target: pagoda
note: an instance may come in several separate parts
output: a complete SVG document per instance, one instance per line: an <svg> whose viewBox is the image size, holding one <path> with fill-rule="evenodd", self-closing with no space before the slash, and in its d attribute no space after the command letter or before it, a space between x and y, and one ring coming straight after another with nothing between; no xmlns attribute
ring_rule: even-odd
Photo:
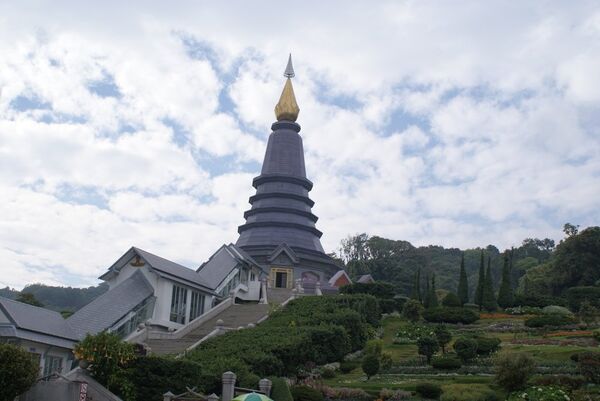
<svg viewBox="0 0 600 401"><path fill-rule="evenodd" d="M275 107L276 121L272 125L260 176L254 178L252 184L257 193L249 198L251 208L244 213L245 223L238 227L239 237L235 245L241 248L255 260L269 276L269 283L272 288L291 288L294 281L301 279L303 283L318 282L326 285L340 269L324 251L320 241L322 234L316 227L317 217L313 214L311 209L315 202L308 197L314 184L306 177L306 173L302 138L299 134L301 127L296 121L299 113L299 107L296 100L292 83L294 72L290 55L284 75L287 78L279 101Z"/></svg>

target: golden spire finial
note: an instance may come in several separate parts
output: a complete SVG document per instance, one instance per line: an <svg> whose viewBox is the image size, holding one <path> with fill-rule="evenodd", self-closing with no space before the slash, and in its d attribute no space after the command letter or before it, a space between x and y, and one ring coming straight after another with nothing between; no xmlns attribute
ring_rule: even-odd
<svg viewBox="0 0 600 401"><path fill-rule="evenodd" d="M290 54L284 75L287 79L278 103L275 107L275 113L278 121L285 120L292 121L296 121L299 113L299 107L296 101L291 79L289 79L295 75L294 73Z"/></svg>

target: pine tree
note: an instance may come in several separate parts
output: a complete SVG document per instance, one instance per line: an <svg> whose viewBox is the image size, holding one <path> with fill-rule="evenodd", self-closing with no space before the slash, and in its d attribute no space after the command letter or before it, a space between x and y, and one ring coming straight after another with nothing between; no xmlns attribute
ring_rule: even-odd
<svg viewBox="0 0 600 401"><path fill-rule="evenodd" d="M499 289L498 298L498 305L503 308L511 307L513 304L513 293L511 281L510 268L509 262L508 251L504 255L504 261L502 273L502 278L501 285Z"/></svg>
<svg viewBox="0 0 600 401"><path fill-rule="evenodd" d="M475 294L474 302L478 305L480 310L482 309L483 297L483 293L485 277L484 262L484 255L483 250L481 250L480 261L480 266L479 273L478 282Z"/></svg>
<svg viewBox="0 0 600 401"><path fill-rule="evenodd" d="M464 261L464 254L463 252L461 259L460 271L458 288L457 290L457 294L460 300L461 304L468 303L469 299L468 288L468 280L465 268Z"/></svg>
<svg viewBox="0 0 600 401"><path fill-rule="evenodd" d="M496 299L494 293L493 282L491 272L491 260L488 256L488 264L484 282L484 287L482 293L482 306L485 310L490 311L496 311L497 307Z"/></svg>
<svg viewBox="0 0 600 401"><path fill-rule="evenodd" d="M421 285L421 279L420 281L421 274L420 267L417 272L417 281L416 283L418 300L421 302L422 302Z"/></svg>
<svg viewBox="0 0 600 401"><path fill-rule="evenodd" d="M439 306L439 305L436 292L435 279L435 273L432 274L431 285L428 295L428 307L430 308L434 308Z"/></svg>
<svg viewBox="0 0 600 401"><path fill-rule="evenodd" d="M430 288L429 275L426 275L426 282L425 293L423 299L423 304L426 309L429 308L430 296Z"/></svg>
<svg viewBox="0 0 600 401"><path fill-rule="evenodd" d="M420 292L419 285L420 287L418 271L416 271L414 275L414 279L412 292L411 295L411 299L419 300L420 296Z"/></svg>

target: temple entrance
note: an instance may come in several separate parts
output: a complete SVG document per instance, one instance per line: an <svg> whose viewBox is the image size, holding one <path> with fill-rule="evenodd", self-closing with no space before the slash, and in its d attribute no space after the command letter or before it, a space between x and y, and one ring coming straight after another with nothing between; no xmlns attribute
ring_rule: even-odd
<svg viewBox="0 0 600 401"><path fill-rule="evenodd" d="M270 273L270 282L272 288L292 288L293 274L292 269L284 268L271 268Z"/></svg>

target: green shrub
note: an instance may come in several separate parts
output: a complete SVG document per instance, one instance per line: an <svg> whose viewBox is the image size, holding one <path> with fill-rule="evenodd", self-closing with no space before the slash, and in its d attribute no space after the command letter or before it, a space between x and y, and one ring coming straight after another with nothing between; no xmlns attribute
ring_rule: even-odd
<svg viewBox="0 0 600 401"><path fill-rule="evenodd" d="M462 306L461 302L459 298L455 293L450 292L443 298L442 303L442 305L448 307L460 307Z"/></svg>
<svg viewBox="0 0 600 401"><path fill-rule="evenodd" d="M586 380L583 376L577 376L571 375L559 374L557 375L544 375L534 378L532 381L533 384L539 386L549 386L560 387L568 389L572 391L577 389L581 387L585 384Z"/></svg>
<svg viewBox="0 0 600 401"><path fill-rule="evenodd" d="M392 368L393 364L393 360L390 354L385 352L383 352L380 357L380 366L382 370L386 371Z"/></svg>
<svg viewBox="0 0 600 401"><path fill-rule="evenodd" d="M451 307L439 307L425 310L423 317L426 321L434 323L456 323L471 324L479 319L479 315L470 309Z"/></svg>
<svg viewBox="0 0 600 401"><path fill-rule="evenodd" d="M419 301L413 299L409 299L403 306L402 313L403 317L412 322L418 322L420 319L424 309L422 305Z"/></svg>
<svg viewBox="0 0 600 401"><path fill-rule="evenodd" d="M489 355L496 352L500 349L501 339L494 337L476 337L475 340L477 344L477 354L482 355Z"/></svg>
<svg viewBox="0 0 600 401"><path fill-rule="evenodd" d="M374 340L369 340L366 345L364 351L365 355L375 355L377 358L381 355L383 347L383 341L379 339L372 339Z"/></svg>
<svg viewBox="0 0 600 401"><path fill-rule="evenodd" d="M600 352L584 352L579 354L578 361L578 365L580 373L584 376L586 380L592 383L600 384Z"/></svg>
<svg viewBox="0 0 600 401"><path fill-rule="evenodd" d="M344 361L340 362L340 371L345 374L349 373L356 369L360 366L360 361L356 360L352 360L354 361Z"/></svg>
<svg viewBox="0 0 600 401"><path fill-rule="evenodd" d="M397 304L396 300L392 299L378 299L377 302L381 313L385 313L388 314L397 311Z"/></svg>
<svg viewBox="0 0 600 401"><path fill-rule="evenodd" d="M525 326L533 328L537 328L547 326L562 326L576 323L572 317L560 315L542 315L530 318L525 321Z"/></svg>
<svg viewBox="0 0 600 401"><path fill-rule="evenodd" d="M529 294L516 294L514 305L520 306L537 307L542 308L546 306L553 305L566 306L567 302L565 298L561 298L541 295Z"/></svg>
<svg viewBox="0 0 600 401"><path fill-rule="evenodd" d="M510 354L501 355L496 361L496 374L495 379L498 384L508 391L514 391L524 388L529 378L532 374L535 368L535 362L532 357L524 353L508 353Z"/></svg>
<svg viewBox="0 0 600 401"><path fill-rule="evenodd" d="M463 308L464 308L477 312L479 311L479 305L478 305L474 303L465 303L464 305L463 303Z"/></svg>
<svg viewBox="0 0 600 401"><path fill-rule="evenodd" d="M433 399L438 399L442 393L442 389L438 384L432 383L420 383L416 385L416 390L417 394L418 394L424 398Z"/></svg>
<svg viewBox="0 0 600 401"><path fill-rule="evenodd" d="M291 391L292 397L294 401L323 401L324 398L321 392L311 387L301 385L303 386L292 386Z"/></svg>
<svg viewBox="0 0 600 401"><path fill-rule="evenodd" d="M455 341L453 347L458 357L464 362L466 362L474 358L477 354L477 341L471 338L462 337Z"/></svg>
<svg viewBox="0 0 600 401"><path fill-rule="evenodd" d="M378 356L372 353L368 353L363 359L361 365L362 370L366 375L368 380L379 372L380 365Z"/></svg>
<svg viewBox="0 0 600 401"><path fill-rule="evenodd" d="M168 391L176 393L181 393L186 391L186 387L197 387L205 389L203 381L201 383L202 368L200 364L190 361L179 359L172 359L154 356L145 356L136 358L130 362L125 370L125 376L130 381L133 386L136 400L162 401L162 395ZM216 381L220 382L220 375Z"/></svg>
<svg viewBox="0 0 600 401"><path fill-rule="evenodd" d="M448 384L443 386L443 393L441 397L441 401L497 401L499 396L485 384L477 384L473 383L465 384L460 384Z"/></svg>
<svg viewBox="0 0 600 401"><path fill-rule="evenodd" d="M547 315L561 315L566 316L573 317L573 313L567 308L562 306L554 305L550 305L543 308L542 309L542 314Z"/></svg>
<svg viewBox="0 0 600 401"><path fill-rule="evenodd" d="M417 340L418 354L427 357L427 363L429 364L433 355L439 350L439 344L435 338L426 336L427 337L422 337Z"/></svg>
<svg viewBox="0 0 600 401"><path fill-rule="evenodd" d="M404 306L406 303L410 298L409 298L405 296L398 295L394 297L394 302L395 300L396 304L395 310L399 312L401 312L402 311Z"/></svg>
<svg viewBox="0 0 600 401"><path fill-rule="evenodd" d="M445 348L448 343L452 340L452 336L449 330L443 325L438 325L435 329L434 331L436 339L443 352L445 353Z"/></svg>
<svg viewBox="0 0 600 401"><path fill-rule="evenodd" d="M587 301L593 306L600 307L600 287L584 286L579 287L572 287L567 290L566 293L567 298L569 307L574 311L579 311L580 305L582 302Z"/></svg>
<svg viewBox="0 0 600 401"><path fill-rule="evenodd" d="M340 294L368 294L373 296L377 298L386 299L390 299L394 297L394 288L392 284L385 282L375 282L371 283L355 283L344 286L340 288Z"/></svg>
<svg viewBox="0 0 600 401"><path fill-rule="evenodd" d="M321 377L325 379L329 379L334 378L336 377L336 373L334 369L330 368L323 368L321 372Z"/></svg>
<svg viewBox="0 0 600 401"><path fill-rule="evenodd" d="M294 401L289 387L286 380L282 378L276 377L269 377L272 383L272 387L271 391L270 398L277 401Z"/></svg>
<svg viewBox="0 0 600 401"><path fill-rule="evenodd" d="M9 344L0 344L0 401L10 401L14 400L16 396L28 390L35 382L38 374L39 366L31 354L17 346Z"/></svg>
<svg viewBox="0 0 600 401"><path fill-rule="evenodd" d="M431 365L432 363L433 368L443 370L450 370L459 369L462 365L461 361L457 357L445 355L446 356L433 357Z"/></svg>

